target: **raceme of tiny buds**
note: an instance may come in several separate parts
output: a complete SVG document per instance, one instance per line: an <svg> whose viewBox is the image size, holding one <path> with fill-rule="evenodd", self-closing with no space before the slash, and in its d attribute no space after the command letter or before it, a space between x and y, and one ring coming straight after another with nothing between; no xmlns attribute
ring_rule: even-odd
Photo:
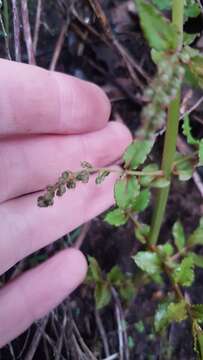
<svg viewBox="0 0 203 360"><path fill-rule="evenodd" d="M71 189L75 189L78 182L85 184L89 182L90 174L97 173L96 181L95 179L96 184L101 184L110 173L110 171L105 169L94 169L92 165L85 161L81 163L83 170L77 172L73 172L68 170L63 172L56 183L53 185L47 185L46 191L44 195L38 197L38 207L48 207L53 205L55 196L60 197L64 195L66 191Z"/></svg>

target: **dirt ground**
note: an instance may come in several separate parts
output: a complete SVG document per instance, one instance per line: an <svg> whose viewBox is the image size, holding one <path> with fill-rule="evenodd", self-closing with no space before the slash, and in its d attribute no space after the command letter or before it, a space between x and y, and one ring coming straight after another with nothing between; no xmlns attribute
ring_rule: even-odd
<svg viewBox="0 0 203 360"><path fill-rule="evenodd" d="M123 121L130 129L134 133L139 124L139 117L143 104L141 97L142 90L156 70L150 58L150 51L142 34L133 1L119 0L104 0L100 3L104 12L98 20L98 9L94 9L95 0L42 1L41 18L37 48L35 58L38 65L46 68L50 68L94 82L102 86L110 98L112 105L111 119ZM169 290L167 282L161 286L144 282L139 285L139 291L135 288L135 295L127 308L119 298L123 317L122 325L128 350L124 351L123 358L119 357L120 343L118 332L119 323L116 313L119 304L115 301L98 313L95 309L93 291L84 284L66 301L44 319L35 324L24 334L0 351L0 360L20 359L27 360L56 359L60 360L95 359L103 359L107 358L104 348L104 338L107 340L110 352L116 356L111 359L132 360L192 360L196 358L194 354L189 323L173 324L161 337L155 334L153 323L154 312L158 303ZM96 257L104 273L110 270L116 263L124 272L137 274L138 270L131 259L131 255L142 246L135 241L132 223L117 229L105 224L102 215L79 229L59 240L54 244L34 254L7 272L0 280L4 284L15 274L35 266L46 259L60 249L69 246L80 238L84 254ZM169 241L171 234L171 226L177 218L181 219L188 233L194 229L202 212L202 197L196 184L192 180L187 183L173 183L167 211L160 238L162 242ZM186 292L195 304L203 302L203 271L198 270L195 285ZM199 136L203 135L202 118L203 107L199 106L193 113L191 117L194 133ZM34 34L37 7L38 1L31 0L29 4L29 9L31 29ZM203 22L201 15L197 21L186 23L187 31L201 33ZM9 42L12 60L15 58L12 16L12 9L10 9ZM160 135L153 156L155 161L159 162L164 138ZM21 27L22 61L28 63L28 55L23 37L23 28ZM195 104L201 94L194 92L188 107ZM142 215L146 222L151 219L152 207ZM1 42L1 57L7 57L3 36ZM196 44L201 50L203 42L201 35ZM101 327L105 335L101 336ZM200 168L200 178L203 173Z"/></svg>

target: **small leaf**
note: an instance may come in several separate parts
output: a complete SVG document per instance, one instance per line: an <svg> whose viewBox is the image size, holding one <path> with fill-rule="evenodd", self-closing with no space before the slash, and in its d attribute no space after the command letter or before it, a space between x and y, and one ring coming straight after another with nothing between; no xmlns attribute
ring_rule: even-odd
<svg viewBox="0 0 203 360"><path fill-rule="evenodd" d="M111 225L118 226L124 225L127 222L128 218L124 211L121 209L116 209L107 213L104 220Z"/></svg>
<svg viewBox="0 0 203 360"><path fill-rule="evenodd" d="M168 309L168 317L169 321L181 322L187 318L186 303L185 301L182 301L178 303L173 303L169 304Z"/></svg>
<svg viewBox="0 0 203 360"><path fill-rule="evenodd" d="M136 228L135 231L135 235L137 240L144 244L145 242L146 244L146 240L150 232L150 226L146 224L142 223L143 224L139 224L142 226Z"/></svg>
<svg viewBox="0 0 203 360"><path fill-rule="evenodd" d="M203 87L203 57L200 53L200 55L195 55L197 56L192 57L188 65L190 69L190 70L195 77L198 82L199 85L202 89Z"/></svg>
<svg viewBox="0 0 203 360"><path fill-rule="evenodd" d="M118 266L114 266L111 270L107 275L107 278L110 283L114 286L117 286L124 281L125 281L125 276L124 274Z"/></svg>
<svg viewBox="0 0 203 360"><path fill-rule="evenodd" d="M188 241L188 245L191 246L199 245L203 245L203 222L201 218L200 223L200 224L194 232L189 236Z"/></svg>
<svg viewBox="0 0 203 360"><path fill-rule="evenodd" d="M167 314L168 307L168 303L163 303L159 305L155 314L154 323L155 329L158 333L164 330L169 324L168 313Z"/></svg>
<svg viewBox="0 0 203 360"><path fill-rule="evenodd" d="M140 177L140 182L141 186L146 187L148 187L153 180L154 180L155 176L151 175L148 175L144 176L146 175ZM146 166L145 166L142 171L144 173L155 173L159 169L157 164L150 164Z"/></svg>
<svg viewBox="0 0 203 360"><path fill-rule="evenodd" d="M138 267L147 273L152 275L157 273L161 272L161 265L160 260L157 254L149 251L139 251L136 255L132 257Z"/></svg>
<svg viewBox="0 0 203 360"><path fill-rule="evenodd" d="M175 26L171 23L165 19L161 13L157 11L156 7L142 0L136 0L136 2L140 18L141 23L143 30L151 48L153 48L159 51L176 50L178 43L178 34Z"/></svg>
<svg viewBox="0 0 203 360"><path fill-rule="evenodd" d="M188 253L192 256L193 256L194 265L198 267L203 268L203 256L197 254L192 252Z"/></svg>
<svg viewBox="0 0 203 360"><path fill-rule="evenodd" d="M130 144L124 154L123 158L125 162L125 166L128 167L132 168L130 169L135 169L140 165L145 162L145 161L153 146L154 142L155 141L147 140L142 140L144 141L139 140L135 140L134 142Z"/></svg>
<svg viewBox="0 0 203 360"><path fill-rule="evenodd" d="M158 188L164 188L169 186L170 185L170 181L168 180L164 177L160 177L156 179L151 183L151 187Z"/></svg>
<svg viewBox="0 0 203 360"><path fill-rule="evenodd" d="M97 185L100 185L110 173L110 171L106 170L101 170L96 178L96 179L95 181Z"/></svg>
<svg viewBox="0 0 203 360"><path fill-rule="evenodd" d="M173 170L174 170L176 175L177 173L180 181L185 181L189 180L192 176L193 175L194 165L192 160L190 160L185 156L181 154L177 154L175 160L175 165Z"/></svg>
<svg viewBox="0 0 203 360"><path fill-rule="evenodd" d="M193 319L197 320L197 322L201 322L199 323L203 322L203 304L195 304L197 305L192 305L191 308L192 315Z"/></svg>
<svg viewBox="0 0 203 360"><path fill-rule="evenodd" d="M103 280L102 276L102 272L100 267L96 259L90 256L88 256L89 265L87 277L87 281L94 282L99 282Z"/></svg>
<svg viewBox="0 0 203 360"><path fill-rule="evenodd" d="M184 41L183 39L184 46L186 46L191 45L200 34L198 33L191 34L184 32Z"/></svg>
<svg viewBox="0 0 203 360"><path fill-rule="evenodd" d="M132 210L136 212L140 212L144 211L147 207L149 203L150 199L150 192L147 188L146 190L141 191L139 195L137 196L133 202L132 206Z"/></svg>
<svg viewBox="0 0 203 360"><path fill-rule="evenodd" d="M180 221L177 221L173 226L173 227L172 231L175 242L176 248L177 246L178 251L180 251L184 248L186 240L184 230L182 225Z"/></svg>
<svg viewBox="0 0 203 360"><path fill-rule="evenodd" d="M193 321L192 332L193 332L194 344L194 349L198 356L198 359L201 360L203 359L203 332L197 321Z"/></svg>
<svg viewBox="0 0 203 360"><path fill-rule="evenodd" d="M199 145L199 161L198 165L201 166L203 166L203 139L201 139Z"/></svg>
<svg viewBox="0 0 203 360"><path fill-rule="evenodd" d="M96 283L95 294L96 309L97 308L99 310L103 308L109 304L111 300L111 293L109 285L107 282Z"/></svg>
<svg viewBox="0 0 203 360"><path fill-rule="evenodd" d="M160 254L160 255L164 260L173 255L174 250L172 245L169 243L167 243L163 245L159 245L158 247Z"/></svg>
<svg viewBox="0 0 203 360"><path fill-rule="evenodd" d="M199 140L195 139L192 134L192 128L191 130L189 115L185 115L182 130L183 128L183 134L186 136L188 144L193 145L197 145L199 144Z"/></svg>
<svg viewBox="0 0 203 360"><path fill-rule="evenodd" d="M155 320L154 325L155 323L155 329L157 332L161 332L163 330L172 322L180 322L186 319L187 318L186 305L185 301L182 301L178 303L169 303L171 304L165 303L161 304L158 308L155 315Z"/></svg>
<svg viewBox="0 0 203 360"><path fill-rule="evenodd" d="M184 258L181 263L177 266L173 273L173 276L175 283L179 284L186 287L191 286L194 280L194 261L192 256L187 256L189 257Z"/></svg>
<svg viewBox="0 0 203 360"><path fill-rule="evenodd" d="M132 176L134 177L121 179L117 181L114 187L114 194L117 205L121 208L126 209L130 207L131 207L133 201L138 195L140 190L140 186L137 181L136 177Z"/></svg>

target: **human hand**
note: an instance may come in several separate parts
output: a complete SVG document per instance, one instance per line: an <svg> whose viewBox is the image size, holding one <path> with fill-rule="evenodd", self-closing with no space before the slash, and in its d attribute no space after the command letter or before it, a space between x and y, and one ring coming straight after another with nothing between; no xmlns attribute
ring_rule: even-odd
<svg viewBox="0 0 203 360"><path fill-rule="evenodd" d="M28 255L52 242L102 212L113 204L113 184L115 180L115 175L110 175L101 186L95 185L94 175L88 184L79 184L77 188L55 202L53 207L45 209L38 208L36 204L37 197L47 184L55 182L58 175L65 169L78 170L81 161L87 161L98 167L109 165L119 158L130 141L131 137L127 129L123 125L116 123L107 123L110 112L110 104L102 90L93 84L61 74L47 71L36 67L0 60L0 86L1 90L0 101L0 162L1 166L0 177L0 227L1 231L0 250L0 274L2 274L19 261ZM59 253L38 267L25 273L5 286L0 291L0 346L2 346L24 331L34 321L40 318L59 303L81 283L85 276L87 267L85 258L79 250L68 249Z"/></svg>

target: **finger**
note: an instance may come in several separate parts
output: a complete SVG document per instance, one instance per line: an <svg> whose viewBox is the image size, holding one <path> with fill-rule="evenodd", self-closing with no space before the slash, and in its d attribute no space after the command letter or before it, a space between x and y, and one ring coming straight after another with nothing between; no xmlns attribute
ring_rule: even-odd
<svg viewBox="0 0 203 360"><path fill-rule="evenodd" d="M86 134L69 136L40 136L19 138L8 141L8 140L0 142L0 160L1 164L0 181L0 188L5 190L0 195L0 202L13 198L20 195L44 189L48 185L56 182L57 178L64 170L69 169L73 171L77 171L81 168L80 161L87 161L97 167L105 166L112 163L120 157L131 140L131 135L127 128L121 124L115 122L111 122L103 129L96 132Z"/></svg>
<svg viewBox="0 0 203 360"><path fill-rule="evenodd" d="M0 60L0 90L1 94L0 101L0 135L5 135L38 133L80 133L97 130L105 126L110 114L110 103L103 91L97 86L93 84L64 74L48 71L41 68L25 64L21 64L4 60Z"/></svg>
<svg viewBox="0 0 203 360"><path fill-rule="evenodd" d="M118 175L114 173L108 176L102 185L95 185L95 176L92 176L88 184L78 184L75 190L70 190L61 198L56 200L54 206L49 208L40 208L36 206L37 194L28 195L21 198L8 201L0 206L1 231L0 252L0 274L4 272L21 259L52 242L101 213L111 206L114 202L113 191L113 186Z"/></svg>
<svg viewBox="0 0 203 360"><path fill-rule="evenodd" d="M86 261L82 253L77 250L69 249L58 254L46 262L34 269L29 271L0 290L0 347L1 347L24 331L35 321L47 314L52 309L55 307L79 285L83 280L85 276L87 267Z"/></svg>

